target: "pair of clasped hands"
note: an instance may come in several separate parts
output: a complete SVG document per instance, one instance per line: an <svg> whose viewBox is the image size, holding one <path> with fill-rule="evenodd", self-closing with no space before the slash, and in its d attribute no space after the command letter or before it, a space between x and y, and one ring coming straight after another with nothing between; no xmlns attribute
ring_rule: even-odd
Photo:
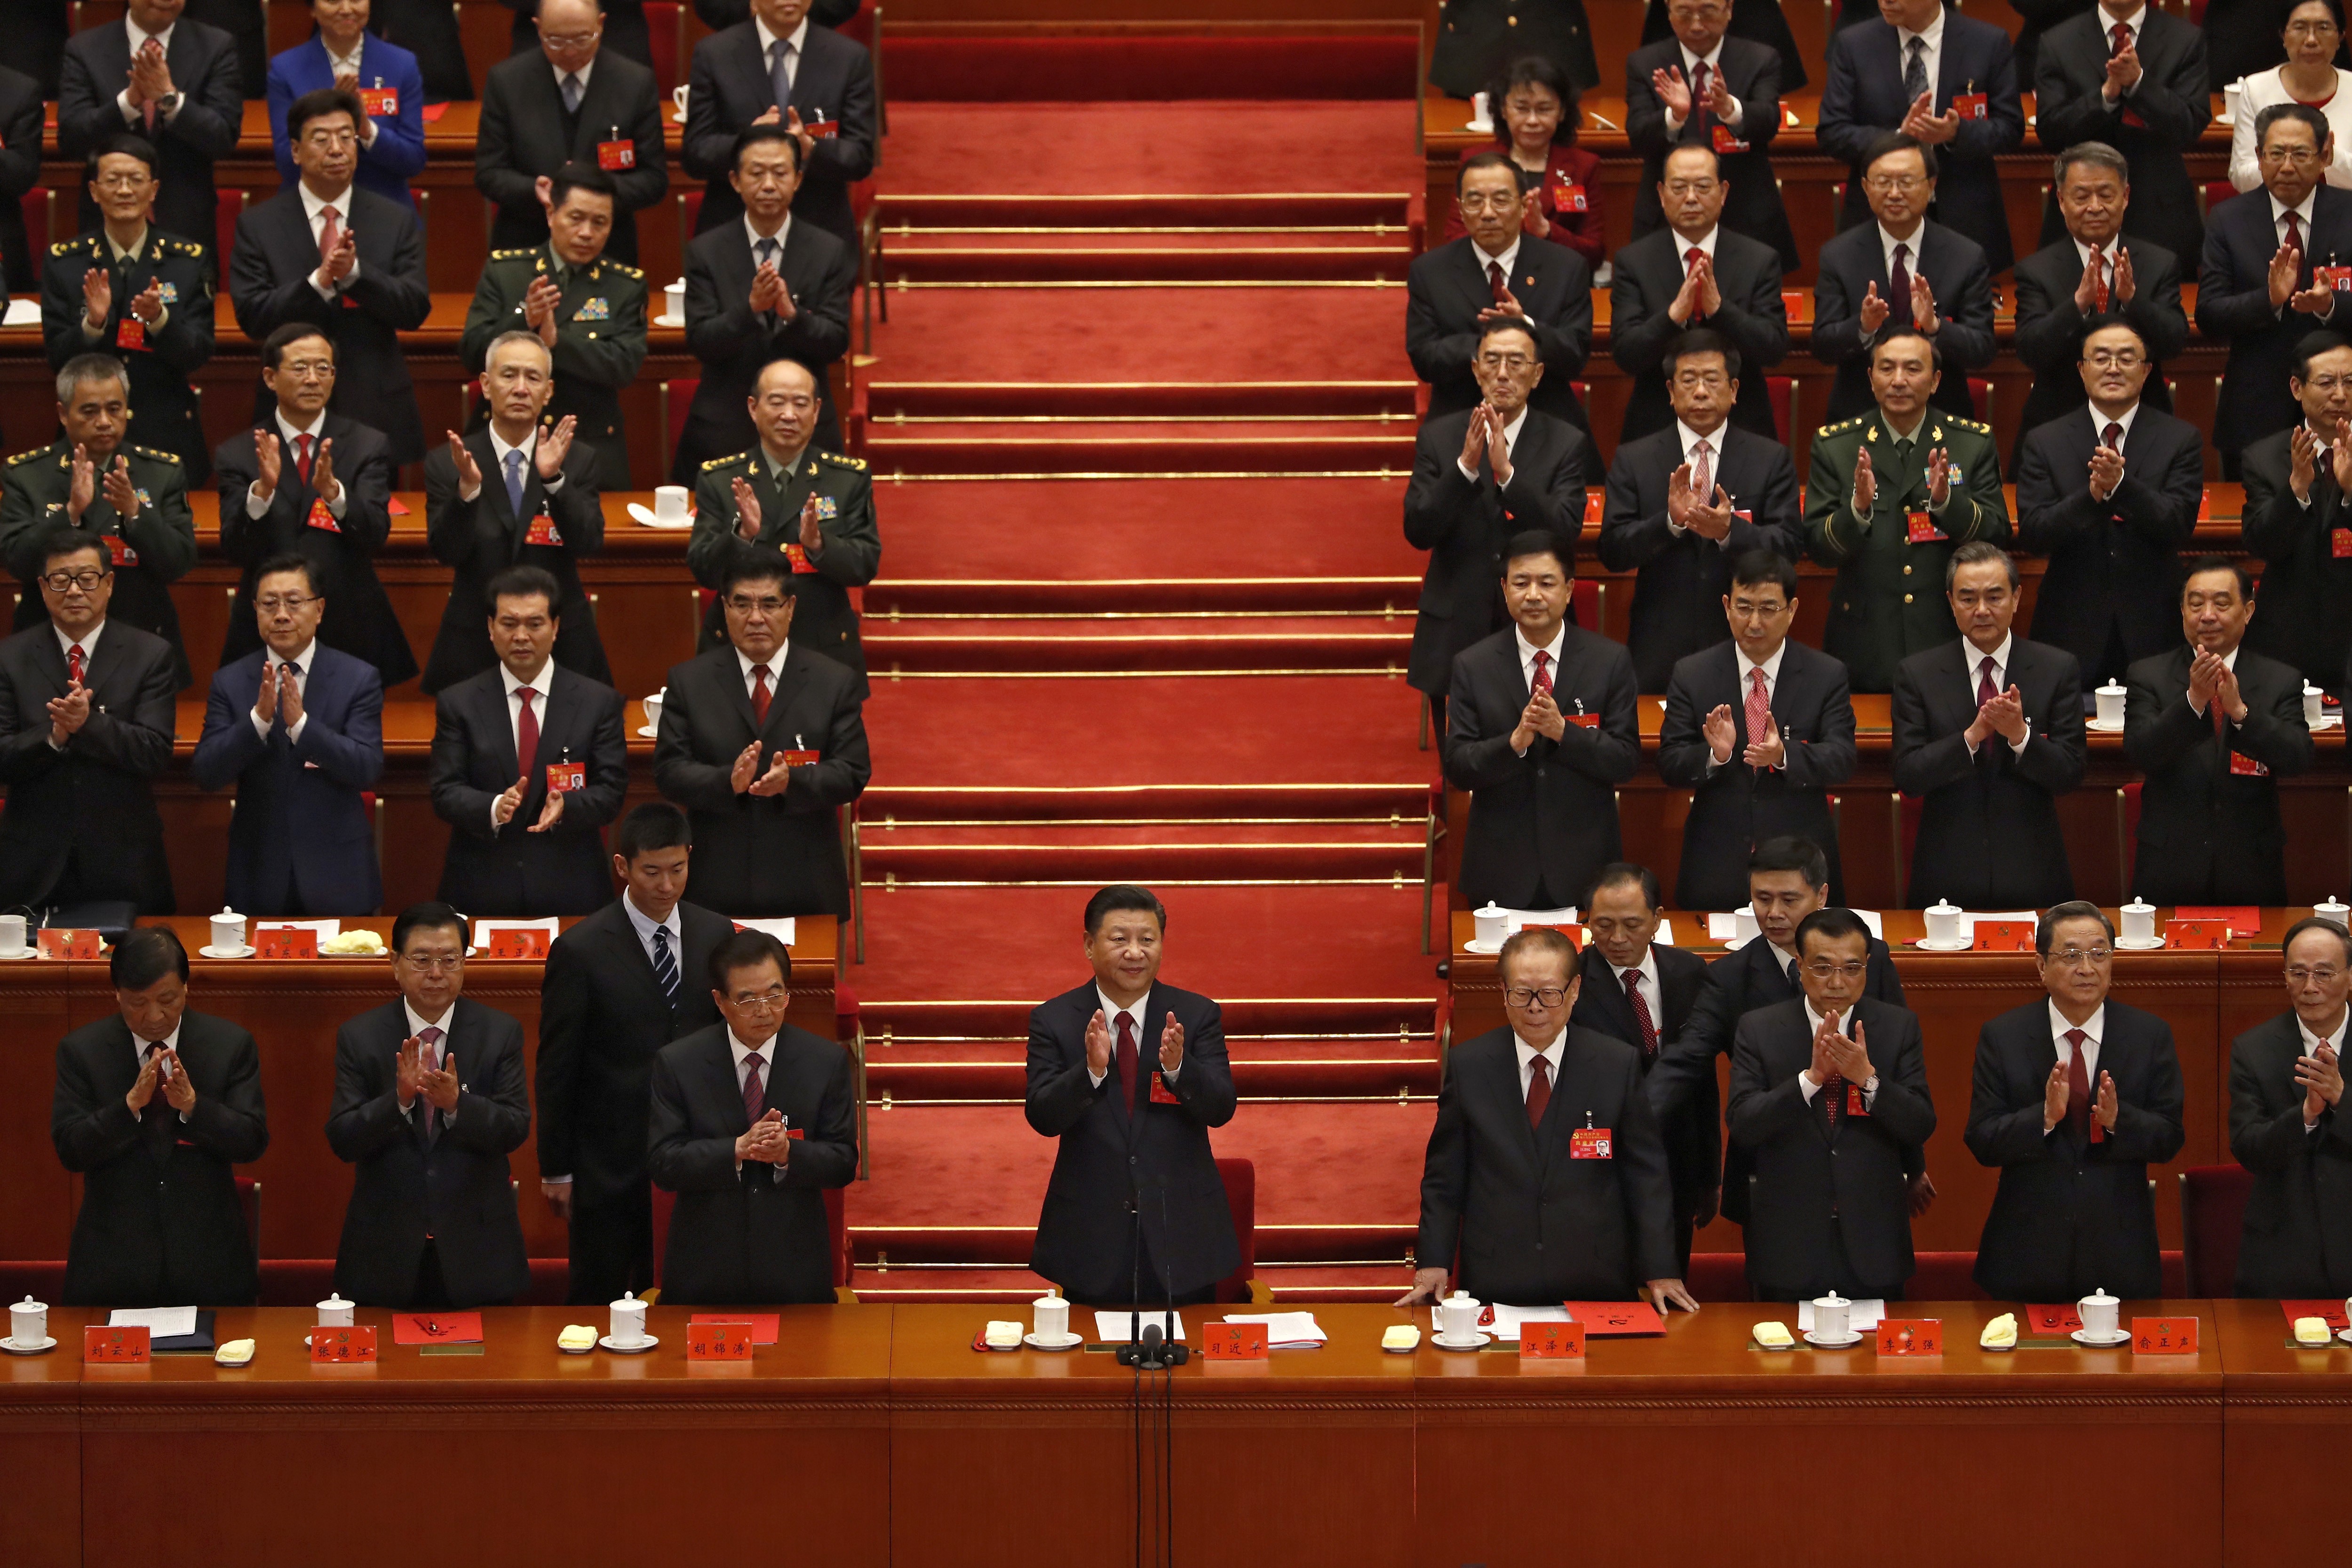
<svg viewBox="0 0 2352 1568"><path fill-rule="evenodd" d="M437 1069L424 1066L425 1045L419 1037L410 1037L403 1040L396 1063L396 1099L404 1112L412 1108L420 1095L445 1117L456 1110L460 1089L453 1052L444 1052Z"/></svg>
<svg viewBox="0 0 2352 1568"><path fill-rule="evenodd" d="M1104 1012L1098 1008L1090 1018L1085 1036L1087 1064L1090 1077L1105 1077L1109 1073L1113 1052L1113 1039L1110 1026ZM1171 1013L1165 1020L1159 1045L1159 1067L1161 1071L1176 1071L1182 1063L1184 1031L1179 1020Z"/></svg>

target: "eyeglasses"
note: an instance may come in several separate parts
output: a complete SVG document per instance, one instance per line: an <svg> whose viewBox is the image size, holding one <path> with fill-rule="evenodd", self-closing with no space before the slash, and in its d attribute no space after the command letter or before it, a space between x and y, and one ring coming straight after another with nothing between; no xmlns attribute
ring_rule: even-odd
<svg viewBox="0 0 2352 1568"><path fill-rule="evenodd" d="M76 573L60 572L47 574L40 579L44 586L52 592L62 595L75 589L88 593L92 592L111 573L107 571L88 570Z"/></svg>
<svg viewBox="0 0 2352 1568"><path fill-rule="evenodd" d="M1816 960L1805 963L1805 973L1820 980L1840 977L1849 981L1858 981L1865 974L1867 967L1866 960L1841 964L1825 960Z"/></svg>
<svg viewBox="0 0 2352 1568"><path fill-rule="evenodd" d="M2344 970L2328 966L2312 967L2292 965L2284 970L2287 980L2297 986L2315 982L2324 985L2332 984L2343 975Z"/></svg>
<svg viewBox="0 0 2352 1568"><path fill-rule="evenodd" d="M1675 180L1666 183L1665 189L1668 195L1678 197L1690 195L1705 196L1713 195L1718 187L1718 181L1702 178L1694 180Z"/></svg>
<svg viewBox="0 0 2352 1568"><path fill-rule="evenodd" d="M300 380L329 379L334 375L336 367L332 361L302 360L283 362L278 368L278 374Z"/></svg>
<svg viewBox="0 0 2352 1568"><path fill-rule="evenodd" d="M768 595L754 599L740 595L730 595L726 602L728 608L740 614L749 614L756 611L771 615L780 612L786 604L785 598L776 595Z"/></svg>
<svg viewBox="0 0 2352 1568"><path fill-rule="evenodd" d="M441 956L427 956L401 953L398 961L417 972L427 973L447 973L461 971L466 961L462 954Z"/></svg>
<svg viewBox="0 0 2352 1568"><path fill-rule="evenodd" d="M152 176L142 172L95 176L91 183L102 188L111 190L133 190L144 187L151 183Z"/></svg>
<svg viewBox="0 0 2352 1568"><path fill-rule="evenodd" d="M1699 372L1677 373L1674 378L1675 384L1683 388L1695 390L1702 387L1723 388L1728 384L1728 379L1723 373L1719 372Z"/></svg>
<svg viewBox="0 0 2352 1568"><path fill-rule="evenodd" d="M2288 146L2284 147L2263 147L2259 153L2263 163L2305 166L2317 164L2321 156L2316 149L2305 146Z"/></svg>
<svg viewBox="0 0 2352 1568"><path fill-rule="evenodd" d="M1923 176L1907 174L1892 176L1873 174L1866 177L1864 183L1868 189L1880 192L1909 192L1920 189L1927 183Z"/></svg>
<svg viewBox="0 0 2352 1568"><path fill-rule="evenodd" d="M1559 1006L1564 1001L1568 993L1565 988L1556 987L1532 988L1522 986L1508 988L1504 993L1507 1002L1513 1006L1526 1008L1538 1002L1547 1008Z"/></svg>
<svg viewBox="0 0 2352 1568"><path fill-rule="evenodd" d="M759 1016L781 1015L789 1006L789 993L780 990L754 995L738 995L730 999L730 1005L745 1013Z"/></svg>
<svg viewBox="0 0 2352 1568"><path fill-rule="evenodd" d="M254 600L257 610L265 615L276 615L282 610L299 613L304 606L320 602L320 595L271 595Z"/></svg>
<svg viewBox="0 0 2352 1568"><path fill-rule="evenodd" d="M2102 966L2113 961L2114 953L2111 948L2102 946L2089 949L2068 948L2051 953L2051 961L2063 967Z"/></svg>
<svg viewBox="0 0 2352 1568"><path fill-rule="evenodd" d="M1526 354L1481 353L1475 362L1482 367L1490 369L1522 370L1531 367L1536 362L1534 358Z"/></svg>
<svg viewBox="0 0 2352 1568"><path fill-rule="evenodd" d="M2135 368L2147 362L2140 351L2099 349L2089 352L2084 357L2087 362L2100 368Z"/></svg>
<svg viewBox="0 0 2352 1568"><path fill-rule="evenodd" d="M583 49L595 43L600 35L596 33L568 35L554 35L541 33L541 41L546 47L568 52Z"/></svg>
<svg viewBox="0 0 2352 1568"><path fill-rule="evenodd" d="M355 145L358 138L353 130L322 130L306 132L302 139L306 145L320 149Z"/></svg>
<svg viewBox="0 0 2352 1568"><path fill-rule="evenodd" d="M1497 194L1479 192L1465 192L1458 199L1459 205L1465 211L1504 210L1517 208L1523 205L1524 197L1517 194Z"/></svg>

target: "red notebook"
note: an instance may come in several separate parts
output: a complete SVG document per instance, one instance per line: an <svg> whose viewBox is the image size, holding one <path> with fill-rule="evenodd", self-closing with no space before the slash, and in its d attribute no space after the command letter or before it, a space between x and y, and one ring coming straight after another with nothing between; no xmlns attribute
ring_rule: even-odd
<svg viewBox="0 0 2352 1568"><path fill-rule="evenodd" d="M779 1330L780 1313L756 1313L698 1312L690 1315L688 1323L722 1322L749 1322L752 1327L752 1342L755 1346L777 1343Z"/></svg>
<svg viewBox="0 0 2352 1568"><path fill-rule="evenodd" d="M2295 1320L2305 1317L2319 1317L2326 1321L2332 1331L2342 1331L2352 1326L2352 1319L2347 1319L2345 1300L2341 1299L2305 1300L2282 1300L2280 1304L2291 1329Z"/></svg>
<svg viewBox="0 0 2352 1568"><path fill-rule="evenodd" d="M426 123L434 123L438 121L446 112L448 105L445 102L440 103L426 103L421 107L421 120Z"/></svg>
<svg viewBox="0 0 2352 1568"><path fill-rule="evenodd" d="M1570 1301L1564 1303L1571 1320L1584 1326L1588 1338L1649 1335L1663 1335L1666 1330L1656 1310L1646 1302L1599 1301Z"/></svg>
<svg viewBox="0 0 2352 1568"><path fill-rule="evenodd" d="M2172 918L2177 920L2219 921L2226 920L2235 936L2249 938L2258 935L2263 928L2260 910L2252 906L2180 906L2174 910Z"/></svg>
<svg viewBox="0 0 2352 1568"><path fill-rule="evenodd" d="M2027 1305L2023 1310L2026 1331L2033 1335L2045 1336L2077 1331L2084 1327L2077 1308L2073 1303Z"/></svg>
<svg viewBox="0 0 2352 1568"><path fill-rule="evenodd" d="M394 1344L404 1345L479 1343L483 1342L482 1315L478 1311L394 1314Z"/></svg>

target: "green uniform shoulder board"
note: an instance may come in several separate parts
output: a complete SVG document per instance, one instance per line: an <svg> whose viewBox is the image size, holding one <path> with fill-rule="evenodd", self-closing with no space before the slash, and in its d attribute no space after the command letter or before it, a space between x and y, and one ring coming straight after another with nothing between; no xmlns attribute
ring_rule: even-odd
<svg viewBox="0 0 2352 1568"><path fill-rule="evenodd" d="M702 466L702 471L709 471L737 463L750 460L753 455L751 449L734 454L708 460Z"/></svg>
<svg viewBox="0 0 2352 1568"><path fill-rule="evenodd" d="M537 247L518 247L494 250L491 254L492 260L504 260L527 258L537 255Z"/></svg>
<svg viewBox="0 0 2352 1568"><path fill-rule="evenodd" d="M1974 420L1955 416L1950 417L1950 422L1957 426L1982 434L1990 434L1990 426Z"/></svg>
<svg viewBox="0 0 2352 1568"><path fill-rule="evenodd" d="M1819 433L1825 435L1838 433L1859 427L1865 422L1867 416L1852 417L1822 427Z"/></svg>
<svg viewBox="0 0 2352 1568"><path fill-rule="evenodd" d="M10 456L7 459L7 465L12 467L39 458L47 455L53 448L44 447Z"/></svg>
<svg viewBox="0 0 2352 1568"><path fill-rule="evenodd" d="M821 461L835 466L863 471L867 466L866 460L849 456L819 451L816 455Z"/></svg>
<svg viewBox="0 0 2352 1568"><path fill-rule="evenodd" d="M168 241L168 247L178 254L194 257L199 257L205 254L205 247L198 243L174 238Z"/></svg>
<svg viewBox="0 0 2352 1568"><path fill-rule="evenodd" d="M641 269L614 260L600 258L591 277L601 276L602 270L608 269L633 279L642 280L646 275Z"/></svg>
<svg viewBox="0 0 2352 1568"><path fill-rule="evenodd" d="M176 454L133 445L131 450L146 458L177 466L182 460Z"/></svg>

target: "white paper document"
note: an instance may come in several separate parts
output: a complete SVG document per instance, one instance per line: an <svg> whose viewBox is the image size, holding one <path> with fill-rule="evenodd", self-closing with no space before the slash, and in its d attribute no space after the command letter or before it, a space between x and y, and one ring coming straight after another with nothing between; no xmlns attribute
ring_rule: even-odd
<svg viewBox="0 0 2352 1568"><path fill-rule="evenodd" d="M1223 1321L1228 1323L1265 1325L1269 1348L1274 1349L1318 1348L1327 1342L1328 1336L1320 1329L1311 1310L1244 1315L1227 1314Z"/></svg>
<svg viewBox="0 0 2352 1568"><path fill-rule="evenodd" d="M738 928L760 931L771 935L789 948L794 944L796 929L795 919L791 917L776 918L761 918L729 917Z"/></svg>
<svg viewBox="0 0 2352 1568"><path fill-rule="evenodd" d="M1578 924L1579 910L1573 907L1549 910L1506 910L1506 934L1513 934L1528 925Z"/></svg>
<svg viewBox="0 0 2352 1568"><path fill-rule="evenodd" d="M1097 1342L1124 1344L1140 1333L1140 1328L1131 1329L1130 1321L1134 1314L1122 1311L1097 1310L1096 1314ZM1166 1310L1146 1310L1141 1314L1141 1327L1161 1326L1164 1331L1171 1320ZM1185 1338L1181 1311L1172 1315L1173 1331L1163 1334L1165 1338L1180 1341Z"/></svg>
<svg viewBox="0 0 2352 1568"><path fill-rule="evenodd" d="M0 320L0 326L12 327L38 326L42 321L41 302L34 297L9 298L4 320Z"/></svg>
<svg viewBox="0 0 2352 1568"><path fill-rule="evenodd" d="M1709 912L1706 917L1707 934L1710 940L1727 942L1734 940L1738 934L1738 918L1735 912Z"/></svg>
<svg viewBox="0 0 2352 1568"><path fill-rule="evenodd" d="M143 1326L150 1330L152 1339L163 1339L191 1335L196 1331L198 1308L192 1306L152 1309L118 1309L110 1311L109 1327L126 1327Z"/></svg>
<svg viewBox="0 0 2352 1568"><path fill-rule="evenodd" d="M1848 1310L1848 1326L1851 1331L1866 1332L1874 1329L1885 1313L1885 1304L1883 1299L1853 1299ZM1798 1329L1800 1332L1811 1331L1814 1325L1814 1310L1811 1301L1799 1302Z"/></svg>
<svg viewBox="0 0 2352 1568"><path fill-rule="evenodd" d="M1496 1303L1492 1306L1493 1323L1482 1325L1483 1331L1491 1334L1498 1341L1517 1342L1520 1336L1520 1325L1533 1321L1571 1321L1571 1316L1564 1305L1536 1307L1513 1307Z"/></svg>
<svg viewBox="0 0 2352 1568"><path fill-rule="evenodd" d="M314 931L321 943L341 933L341 919L269 919L254 921L254 930L284 929Z"/></svg>

